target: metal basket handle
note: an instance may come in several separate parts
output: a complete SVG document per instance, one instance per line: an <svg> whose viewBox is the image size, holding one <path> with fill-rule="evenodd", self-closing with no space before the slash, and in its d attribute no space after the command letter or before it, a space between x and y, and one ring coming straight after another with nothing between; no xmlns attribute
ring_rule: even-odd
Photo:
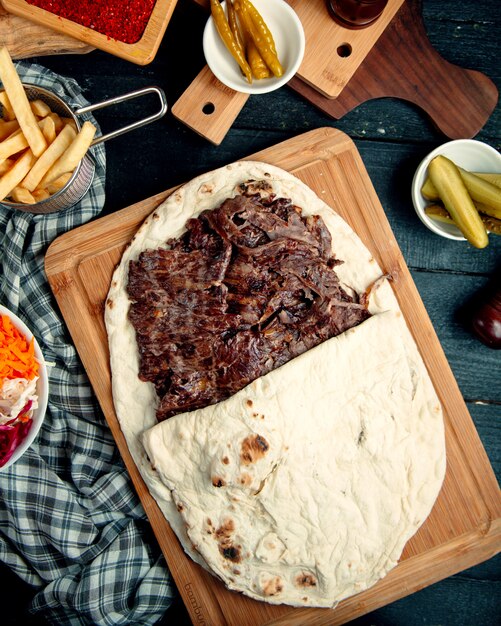
<svg viewBox="0 0 501 626"><path fill-rule="evenodd" d="M130 92L126 94L80 108L73 113L79 115L95 110L103 108L145 95L149 93L156 93L159 97L161 104L160 110L156 113L148 117L99 137L94 140L91 145L93 146L121 135L125 133L148 124L163 117L167 110L167 103L165 95L162 89L152 86Z"/></svg>

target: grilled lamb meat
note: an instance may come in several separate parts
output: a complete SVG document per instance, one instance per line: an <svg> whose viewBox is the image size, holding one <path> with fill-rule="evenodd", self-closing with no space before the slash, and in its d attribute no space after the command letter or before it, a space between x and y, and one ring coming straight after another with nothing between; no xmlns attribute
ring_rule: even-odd
<svg viewBox="0 0 501 626"><path fill-rule="evenodd" d="M325 340L359 324L370 316L363 296L349 295L340 284L334 267L341 262L332 255L330 233L319 216L302 217L301 210L288 199L256 193L228 198L217 208L188 221L186 232L178 239L168 241L166 249L146 250L129 267L128 295L131 301L129 318L135 329L140 358L140 379L154 384L160 400L157 412L159 420L223 400L256 379Z"/></svg>

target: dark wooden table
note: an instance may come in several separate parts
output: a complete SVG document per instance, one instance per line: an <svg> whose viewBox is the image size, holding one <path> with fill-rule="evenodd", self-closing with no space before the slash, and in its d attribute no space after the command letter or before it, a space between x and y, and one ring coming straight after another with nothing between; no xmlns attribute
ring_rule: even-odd
<svg viewBox="0 0 501 626"><path fill-rule="evenodd" d="M483 346L472 334L467 323L481 292L496 275L501 276L501 237L491 237L489 248L479 251L465 244L437 237L420 224L414 212L410 196L411 177L420 161L430 150L447 140L421 111L405 102L387 98L365 103L338 121L332 120L286 86L275 93L251 97L220 146L213 146L169 115L155 124L107 143L107 197L104 213L111 213L189 179L197 174L235 160L312 129L329 125L345 131L356 143L441 342L497 476L501 476L501 353ZM89 54L38 58L34 60L61 74L76 78L90 101L97 101L154 83L165 90L170 104L174 103L204 64L201 36L207 15L189 0L180 0L155 61L142 68L98 51ZM489 625L501 624L501 560L499 556L352 622L356 626ZM453 0L424 0L423 17L431 43L445 59L460 66L485 72L501 90L501 8L499 0L480 0L460 3ZM7 570L0 569L1 624L42 624L40 620L27 616L24 610L33 592ZM104 132L143 115L140 103L96 113ZM476 138L501 149L501 109L499 105ZM181 626L190 623L179 601L160 623Z"/></svg>

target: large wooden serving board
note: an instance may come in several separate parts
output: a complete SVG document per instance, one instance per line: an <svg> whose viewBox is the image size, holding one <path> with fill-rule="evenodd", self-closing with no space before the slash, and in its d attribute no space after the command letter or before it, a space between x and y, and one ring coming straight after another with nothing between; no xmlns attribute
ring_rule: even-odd
<svg viewBox="0 0 501 626"><path fill-rule="evenodd" d="M447 471L443 488L427 521L406 546L399 565L374 587L339 604L335 610L295 608L267 605L230 591L187 557L145 486L129 453L113 409L107 340L103 317L105 300L113 271L125 247L143 220L170 192L165 192L67 233L55 240L47 252L45 264L47 277L118 446L193 622L209 626L316 626L341 624L493 556L501 547L501 498L495 477L455 380L356 147L345 134L329 127L310 132L258 153L251 158L274 164L295 174L341 214L363 240L385 272L392 276L393 286L406 320L424 359L444 408L447 450Z"/></svg>

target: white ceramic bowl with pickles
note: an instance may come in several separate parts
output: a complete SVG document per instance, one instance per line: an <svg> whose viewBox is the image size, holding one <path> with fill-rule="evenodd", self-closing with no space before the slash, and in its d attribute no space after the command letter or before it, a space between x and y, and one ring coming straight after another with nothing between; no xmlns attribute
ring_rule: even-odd
<svg viewBox="0 0 501 626"><path fill-rule="evenodd" d="M238 65L224 44L218 32L212 16L208 19L203 36L203 50L208 65L214 75L224 84L235 91L252 94L262 94L276 90L289 81L297 71L303 59L305 48L305 36L303 27L297 15L290 5L284 0L252 0L252 3L259 12L269 28L275 42L278 57L284 69L283 76L260 79L254 79L252 83L247 82ZM226 1L221 3L226 13Z"/></svg>
<svg viewBox="0 0 501 626"><path fill-rule="evenodd" d="M457 165L471 172L501 173L501 155L495 148L481 141L469 139L460 139L444 143L431 152L422 160L415 173L412 184L412 198L415 210L422 223L433 232L443 237L454 240L465 241L464 237L458 228L453 224L441 222L430 217L425 212L425 208L432 202L422 196L421 189L428 174L428 166L431 160L438 155L442 155L450 159Z"/></svg>

